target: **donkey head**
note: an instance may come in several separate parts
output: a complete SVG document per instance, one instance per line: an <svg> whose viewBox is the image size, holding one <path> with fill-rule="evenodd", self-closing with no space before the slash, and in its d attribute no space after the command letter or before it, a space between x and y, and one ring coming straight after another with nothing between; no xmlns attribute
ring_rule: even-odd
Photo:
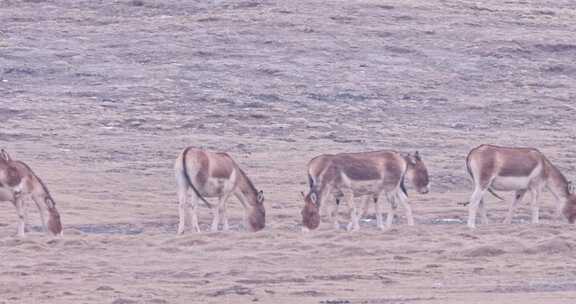
<svg viewBox="0 0 576 304"><path fill-rule="evenodd" d="M573 223L576 222L576 194L572 193L573 194L570 194L567 200L564 205L563 211L563 215L565 216L569 223Z"/></svg>
<svg viewBox="0 0 576 304"><path fill-rule="evenodd" d="M52 235L57 236L62 236L63 232L62 233L63 230L60 215L56 209L54 208L48 208L49 218L47 223L48 229L48 230Z"/></svg>
<svg viewBox="0 0 576 304"><path fill-rule="evenodd" d="M320 221L319 208L319 203L317 194L313 191L311 191L306 195L301 191L302 198L304 199L304 206L301 212L302 218L302 222L304 226L309 229L316 229L319 225Z"/></svg>
<svg viewBox="0 0 576 304"><path fill-rule="evenodd" d="M418 151L413 154L415 155L408 154L405 158L408 163L408 169L407 173L408 177L411 181L417 192L424 194L429 193L429 178L428 171Z"/></svg>
<svg viewBox="0 0 576 304"><path fill-rule="evenodd" d="M252 231L257 231L262 230L265 226L265 218L264 197L263 192L264 191L260 190L257 195L256 200L248 219L250 226Z"/></svg>

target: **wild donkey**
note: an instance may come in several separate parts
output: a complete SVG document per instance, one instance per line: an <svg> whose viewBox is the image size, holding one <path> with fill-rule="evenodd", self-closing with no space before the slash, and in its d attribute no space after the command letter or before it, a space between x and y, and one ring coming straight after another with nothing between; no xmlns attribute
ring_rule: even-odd
<svg viewBox="0 0 576 304"><path fill-rule="evenodd" d="M331 195L337 200L337 205L342 197L351 209L351 220L346 229L350 230L359 230L359 217L358 208L354 201L354 197L368 195L376 204L377 227L384 229L382 214L378 202L380 196L383 192L391 205L386 224L389 228L392 224L395 210L397 206L396 201L400 202L406 210L407 221L410 226L414 224L411 208L407 201L407 195L403 183L406 176L410 179L419 193L429 193L429 180L427 170L418 152L413 155L402 155L396 151L380 151L357 153L345 153L333 155L321 155L311 160L308 166L308 174L310 190L304 197L305 204L301 213L305 230L318 228L320 222L319 209ZM335 229L339 226L336 219L334 223ZM332 211L327 214L332 218Z"/></svg>
<svg viewBox="0 0 576 304"><path fill-rule="evenodd" d="M26 205L24 199L30 196L38 208L44 230L49 232L53 235L57 236L62 234L62 226L59 213L56 208L55 203L47 188L40 178L23 162L12 160L8 153L3 148L0 152L0 201L11 201L16 208L19 218L19 222L17 231L19 236L24 236L27 222L27 214ZM45 206L48 213L48 220L46 223L43 205Z"/></svg>
<svg viewBox="0 0 576 304"><path fill-rule="evenodd" d="M561 172L537 149L529 148L515 148L490 145L482 145L470 150L466 160L467 171L474 180L475 188L470 200L468 223L469 228L475 228L477 210L480 209L483 222L487 222L486 213L484 207L483 196L486 191L493 192L493 190L506 191L515 191L515 199L511 201L504 223L511 223L514 208L527 192L531 192L532 223L539 223L539 208L538 201L542 191L545 187L549 189L558 201L565 206L562 210L559 205L556 213L558 217L561 211L572 224L576 218L576 195L570 193L570 184Z"/></svg>
<svg viewBox="0 0 576 304"><path fill-rule="evenodd" d="M222 214L224 231L230 230L226 210L226 202L232 193L241 202L245 209L244 224L248 230L248 225L253 232L265 228L265 211L263 203L264 199L262 191L258 191L244 172L227 153L216 153L188 147L178 157L175 163L175 175L178 189L179 205L179 219L178 234L182 234L191 217L193 229L200 233L197 213L198 201L200 200L207 206L213 210L213 219L211 227L211 231L218 231L220 219L220 211ZM219 197L218 206L213 206L203 197ZM192 200L191 205L187 199L189 189ZM193 212L190 214L190 207Z"/></svg>

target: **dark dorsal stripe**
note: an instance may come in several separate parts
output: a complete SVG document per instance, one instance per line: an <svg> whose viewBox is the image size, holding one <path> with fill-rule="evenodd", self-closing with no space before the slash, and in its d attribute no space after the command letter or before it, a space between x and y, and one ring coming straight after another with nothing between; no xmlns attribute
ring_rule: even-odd
<svg viewBox="0 0 576 304"><path fill-rule="evenodd" d="M250 179L243 170L239 167L238 168L238 169L242 176L245 181L249 187L249 189L256 197L258 192L258 191Z"/></svg>

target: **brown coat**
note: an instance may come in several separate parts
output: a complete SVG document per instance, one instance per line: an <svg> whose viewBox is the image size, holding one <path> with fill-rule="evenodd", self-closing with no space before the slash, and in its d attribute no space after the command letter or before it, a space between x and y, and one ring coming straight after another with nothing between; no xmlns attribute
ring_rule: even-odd
<svg viewBox="0 0 576 304"><path fill-rule="evenodd" d="M10 200L16 206L20 220L18 230L18 235L24 235L26 223L24 197L31 197L39 209L43 225L48 231L54 235L62 235L62 226L59 213L56 207L55 202L43 181L34 173L30 167L23 162L12 160L5 150L0 150L0 186L2 189L2 199ZM44 223L44 212L42 206L45 206L48 213L48 222Z"/></svg>
<svg viewBox="0 0 576 304"><path fill-rule="evenodd" d="M492 145L481 145L471 150L467 156L466 163L468 172L474 180L475 190L470 201L468 226L474 229L476 212L479 207L483 209L483 202L482 197L485 191L516 191L516 198L511 202L505 222L510 223L515 206L524 196L529 191L532 195L532 223L538 223L539 213L538 199L544 187L550 190L557 200L564 204L571 204L575 199L574 195L570 193L568 181L560 171L538 150L533 148L505 147ZM564 213L569 219L569 214Z"/></svg>
<svg viewBox="0 0 576 304"><path fill-rule="evenodd" d="M305 197L305 204L302 211L303 225L309 229L316 229L319 224L319 209L326 201L326 196L332 196L339 200L344 197L353 210L348 230L359 230L356 206L353 201L353 197L369 195L376 201L382 192L394 197L406 197L403 181L409 169L419 172L411 172L411 176L419 180L415 184L419 192L426 193L428 189L428 176L427 171L419 155L411 156L406 156L394 151L383 150L379 151L356 153L326 154L313 158L308 164L309 192ZM409 217L409 222L413 222L409 205L405 204ZM381 219L378 224L381 226Z"/></svg>
<svg viewBox="0 0 576 304"><path fill-rule="evenodd" d="M227 153L214 152L188 147L181 152L175 163L175 174L178 188L180 207L180 222L178 230L179 235L184 232L189 207L192 207L192 224L195 231L200 231L198 224L196 206L196 200L201 200L214 211L212 230L217 232L220 219L220 212L222 212L224 230L228 230L228 223L225 204L230 195L236 196L245 208L245 223L251 230L256 231L263 229L265 225L265 211L263 203L263 191L258 191L245 173ZM204 197L217 197L219 201L218 206L213 207ZM192 205L190 206L187 199L188 190L192 190Z"/></svg>

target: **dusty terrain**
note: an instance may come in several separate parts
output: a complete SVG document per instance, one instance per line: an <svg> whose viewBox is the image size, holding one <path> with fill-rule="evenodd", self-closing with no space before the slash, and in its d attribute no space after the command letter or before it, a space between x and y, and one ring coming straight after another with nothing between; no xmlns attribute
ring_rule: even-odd
<svg viewBox="0 0 576 304"><path fill-rule="evenodd" d="M0 303L460 303L574 303L576 299L576 227L552 219L554 201L548 195L543 198L542 225L529 225L526 203L518 210L513 225L502 225L506 204L488 199L490 223L472 232L463 225L467 210L457 204L468 198L472 186L463 170L466 152L481 143L539 147L570 179L576 178L576 7L572 0L526 1L337 1L178 1L128 0L124 1L0 0L0 145L32 166L54 193L65 227L63 239L52 239L40 233L36 214L32 211L33 228L28 238L16 239L16 213L10 203L0 201ZM409 193L418 225L406 227L402 209L393 230L378 231L371 215L358 233L335 232L327 222L310 234L300 233L300 191L306 190L305 167L308 159L320 153L382 149L420 150L431 172L432 194ZM230 202L234 232L176 235L177 211L172 165L179 151L189 144L231 153L265 193L268 225L259 234L239 231L241 208L235 200ZM201 225L206 230L211 218L208 209L201 209Z"/></svg>

